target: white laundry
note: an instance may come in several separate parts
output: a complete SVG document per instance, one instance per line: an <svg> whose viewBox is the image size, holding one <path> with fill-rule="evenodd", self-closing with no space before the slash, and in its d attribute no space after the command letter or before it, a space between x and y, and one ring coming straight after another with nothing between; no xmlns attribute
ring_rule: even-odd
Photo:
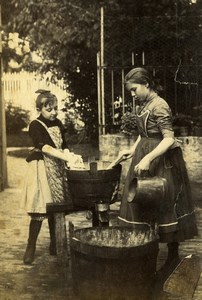
<svg viewBox="0 0 202 300"><path fill-rule="evenodd" d="M79 169L85 169L85 166L81 155L74 154L74 153L69 151L69 149L64 149L64 152L68 157L67 167L70 169L74 170Z"/></svg>

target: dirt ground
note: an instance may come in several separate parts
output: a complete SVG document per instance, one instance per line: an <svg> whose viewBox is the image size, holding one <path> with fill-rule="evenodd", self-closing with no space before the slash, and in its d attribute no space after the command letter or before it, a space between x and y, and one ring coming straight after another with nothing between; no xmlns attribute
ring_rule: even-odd
<svg viewBox="0 0 202 300"><path fill-rule="evenodd" d="M20 299L31 300L39 299L37 300L78 300L73 290L70 260L68 266L60 266L56 257L50 256L48 251L49 243L48 221L44 221L38 240L36 254L36 258L34 262L30 267L23 264L22 259L25 250L28 232L29 218L26 214L20 207L20 201L23 178L26 174L26 163L24 159L20 158L16 158L8 156L8 171L9 187L0 193L0 258L1 262L0 271L0 300L16 300ZM181 257L194 253L202 257L202 211L198 210L197 216L199 231L199 237L182 244L180 250ZM69 220L73 222L76 228L81 228L91 226L91 221L86 219L86 212L79 212L66 216L67 231ZM201 277L196 288L193 300L198 300L202 299L202 277ZM162 264L165 259L166 251L165 246L161 244L158 260L158 267ZM116 210L119 204L112 208ZM115 300L113 299L105 299L108 300Z"/></svg>

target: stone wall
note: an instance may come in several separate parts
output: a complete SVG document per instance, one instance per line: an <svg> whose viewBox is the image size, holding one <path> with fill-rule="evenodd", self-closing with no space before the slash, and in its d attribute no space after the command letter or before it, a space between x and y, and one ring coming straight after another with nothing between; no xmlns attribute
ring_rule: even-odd
<svg viewBox="0 0 202 300"><path fill-rule="evenodd" d="M180 145L182 149L184 158L187 168L191 184L194 197L197 201L197 203L200 199L202 204L202 137L192 136L185 137L177 137L181 141ZM120 150L130 148L133 144L137 137L129 138L122 134L116 134L112 135L108 134L109 135L104 135L100 136L99 142L100 160L104 161L111 162L116 158ZM121 183L124 184L125 177L131 161L131 159L122 163L122 176Z"/></svg>

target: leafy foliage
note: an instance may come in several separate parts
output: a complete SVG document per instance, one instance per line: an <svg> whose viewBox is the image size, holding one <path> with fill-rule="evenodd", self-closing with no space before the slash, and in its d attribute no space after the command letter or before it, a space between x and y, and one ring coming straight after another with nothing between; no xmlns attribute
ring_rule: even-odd
<svg viewBox="0 0 202 300"><path fill-rule="evenodd" d="M186 115L181 113L179 114L174 116L173 119L173 126L179 126L192 127L193 125L192 117L190 115Z"/></svg>
<svg viewBox="0 0 202 300"><path fill-rule="evenodd" d="M123 115L122 120L121 127L121 131L125 134L129 136L136 135L137 133L136 116L134 112L127 112Z"/></svg>
<svg viewBox="0 0 202 300"><path fill-rule="evenodd" d="M69 1L65 0L61 1L45 0L41 1L19 0L21 1L12 0L12 4L16 7L12 16L7 30L11 32L18 32L22 38L29 38L31 51L39 51L43 61L42 65L37 70L44 72L50 71L58 78L64 78L68 85L69 92L72 94L72 102L80 102L80 113L86 125L86 129L93 140L98 133L93 128L97 129L97 81L96 76L97 72L96 65L96 54L99 49L99 1Z"/></svg>
<svg viewBox="0 0 202 300"><path fill-rule="evenodd" d="M67 101L66 102L64 98L64 107L62 110L64 113L63 124L65 128L66 132L66 140L68 144L77 144L82 143L87 141L87 139L85 127L83 121L82 121L78 110L71 102Z"/></svg>
<svg viewBox="0 0 202 300"><path fill-rule="evenodd" d="M16 71L21 70L21 68L27 64L28 60L30 65L31 56L30 52L29 43L27 40L20 39L18 33L8 33L4 32L2 36L3 52L4 71L10 71L14 70Z"/></svg>
<svg viewBox="0 0 202 300"><path fill-rule="evenodd" d="M18 133L23 129L27 127L29 122L29 111L27 110L21 109L23 108L16 106L11 105L13 104L9 104L6 108L6 129L8 134L17 133Z"/></svg>
<svg viewBox="0 0 202 300"><path fill-rule="evenodd" d="M114 55L114 64L121 65L123 54L126 58L126 64L131 55L131 49L136 48L137 55L144 49L148 49L148 53L155 50L160 62L159 48L166 47L166 63L175 62L180 57L182 50L186 53L189 60L193 60L193 55L189 55L190 48L194 52L201 33L198 29L199 24L196 16L200 14L201 0L197 0L197 5L190 5L190 0L147 0L143 1L135 0L105 0L101 1L87 0L7 0L3 7L8 13L8 8L12 7L12 13L3 18L9 25L5 28L9 32L18 32L21 38L29 39L31 51L38 51L44 62L37 68L42 72L50 71L58 78L64 78L68 85L69 92L72 96L72 103L79 103L79 112L86 125L87 134L94 140L97 136L97 79L96 54L100 49L100 6L104 6L106 15L111 16L105 19L105 41L109 46L108 53L120 53L119 57ZM180 25L183 29L179 33L176 29L176 14L182 16ZM187 22L186 16L194 15L191 22ZM135 44L131 40L131 36L137 36ZM170 74L170 80L173 80L174 74ZM106 55L106 65L110 64ZM121 26L126 23L126 30ZM178 39L178 45L176 45L176 35ZM174 43L175 47L170 48ZM159 39L156 38L157 32Z"/></svg>

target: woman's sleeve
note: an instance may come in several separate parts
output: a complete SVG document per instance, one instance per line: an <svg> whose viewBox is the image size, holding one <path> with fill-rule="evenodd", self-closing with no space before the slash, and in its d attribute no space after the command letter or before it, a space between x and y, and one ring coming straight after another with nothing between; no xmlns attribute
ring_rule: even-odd
<svg viewBox="0 0 202 300"><path fill-rule="evenodd" d="M174 133L172 125L172 114L171 110L166 101L163 100L154 107L153 112L153 113L157 126L161 132L164 138L170 138L170 137L174 138Z"/></svg>
<svg viewBox="0 0 202 300"><path fill-rule="evenodd" d="M46 129L38 122L36 121L32 121L29 128L29 134L33 142L35 148L42 149L44 145L49 145L55 148L56 148Z"/></svg>

